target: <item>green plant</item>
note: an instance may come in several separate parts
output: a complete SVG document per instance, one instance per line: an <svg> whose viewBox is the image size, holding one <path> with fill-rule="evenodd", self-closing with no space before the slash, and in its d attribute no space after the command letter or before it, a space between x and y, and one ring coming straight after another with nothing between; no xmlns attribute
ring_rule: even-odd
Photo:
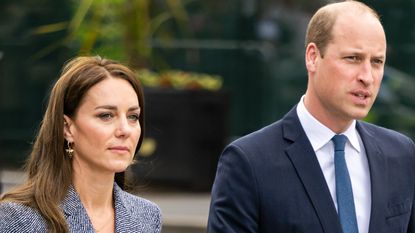
<svg viewBox="0 0 415 233"><path fill-rule="evenodd" d="M147 69L142 69L137 72L139 78L143 85L147 87L156 88L171 88L179 90L187 89L188 90L203 89L205 90L216 91L222 88L223 81L220 76L200 73L179 71L177 70L172 70L161 72L160 74L150 71Z"/></svg>
<svg viewBox="0 0 415 233"><path fill-rule="evenodd" d="M161 37L168 39L172 37L171 27L161 27L171 19L183 35L190 33L187 29L188 17L185 6L194 0L165 0L158 4L154 1L148 0L84 0L79 2L79 5L75 6L73 16L69 21L53 23L39 27L33 30L33 34L43 34L52 33L63 30L67 31L66 36L60 40L40 50L35 56L37 58L42 57L61 46L66 46L78 49L80 55L99 54L103 56L108 56L114 59L124 61L134 68L141 68L149 66L149 61L152 55L151 39L157 34Z"/></svg>

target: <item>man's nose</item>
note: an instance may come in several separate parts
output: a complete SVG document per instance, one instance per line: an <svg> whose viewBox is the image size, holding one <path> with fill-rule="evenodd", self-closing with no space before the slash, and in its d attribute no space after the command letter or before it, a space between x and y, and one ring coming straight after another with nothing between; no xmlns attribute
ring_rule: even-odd
<svg viewBox="0 0 415 233"><path fill-rule="evenodd" d="M358 80L361 82L366 86L368 86L372 84L374 80L374 75L376 75L372 72L374 72L371 61L369 60L364 62L363 62L360 71L359 69Z"/></svg>

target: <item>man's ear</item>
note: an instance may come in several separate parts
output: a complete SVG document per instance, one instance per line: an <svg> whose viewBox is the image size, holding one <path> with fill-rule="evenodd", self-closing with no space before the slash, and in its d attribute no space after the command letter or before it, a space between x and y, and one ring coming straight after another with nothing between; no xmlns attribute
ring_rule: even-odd
<svg viewBox="0 0 415 233"><path fill-rule="evenodd" d="M73 122L71 118L65 115L64 116L64 123L63 128L64 126L64 138L69 142L73 142Z"/></svg>
<svg viewBox="0 0 415 233"><path fill-rule="evenodd" d="M306 48L305 55L306 67L309 73L310 72L315 72L316 70L316 62L317 64L319 57L320 59L320 52L318 48L315 43L309 43Z"/></svg>

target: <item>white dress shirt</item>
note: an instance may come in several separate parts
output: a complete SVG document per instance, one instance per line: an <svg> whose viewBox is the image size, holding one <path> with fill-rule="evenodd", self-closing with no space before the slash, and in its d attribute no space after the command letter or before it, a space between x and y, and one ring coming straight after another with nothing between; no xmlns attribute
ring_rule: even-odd
<svg viewBox="0 0 415 233"><path fill-rule="evenodd" d="M343 134L348 138L345 148L345 157L353 189L353 194L357 218L359 233L368 233L371 209L371 186L369 168L367 158L362 140L356 128L356 120L350 126ZM306 108L304 104L304 95L297 106L297 114L301 124L314 150L331 194L335 206L337 211L337 203L335 183L334 154L334 145L331 139L336 134L312 116Z"/></svg>

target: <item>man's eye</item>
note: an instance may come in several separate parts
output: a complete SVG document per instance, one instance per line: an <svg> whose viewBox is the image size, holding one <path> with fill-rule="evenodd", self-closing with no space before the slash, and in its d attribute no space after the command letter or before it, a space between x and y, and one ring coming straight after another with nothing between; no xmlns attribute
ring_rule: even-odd
<svg viewBox="0 0 415 233"><path fill-rule="evenodd" d="M379 59L376 59L372 60L372 63L376 64L381 65L384 63L383 60Z"/></svg>
<svg viewBox="0 0 415 233"><path fill-rule="evenodd" d="M360 60L358 56L349 56L345 57L345 58L350 61L355 62Z"/></svg>

